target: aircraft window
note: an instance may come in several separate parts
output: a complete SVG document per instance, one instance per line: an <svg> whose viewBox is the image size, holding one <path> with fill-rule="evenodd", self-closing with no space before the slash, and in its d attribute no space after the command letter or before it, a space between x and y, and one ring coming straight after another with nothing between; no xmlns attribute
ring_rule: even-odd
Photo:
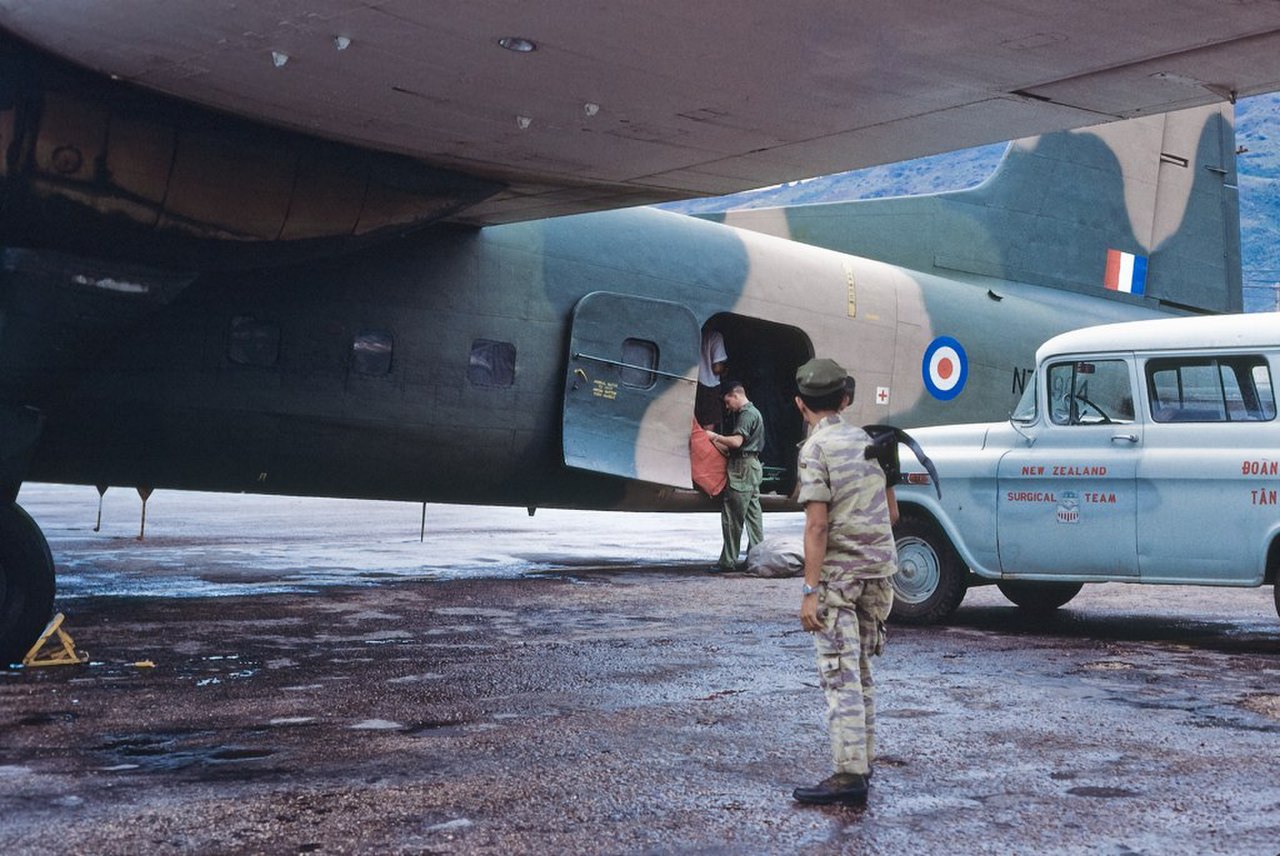
<svg viewBox="0 0 1280 856"><path fill-rule="evenodd" d="M1128 366L1123 360L1096 360L1053 364L1048 371L1050 417L1053 423L1061 425L1081 425L1127 423L1134 420L1134 406Z"/></svg>
<svg viewBox="0 0 1280 856"><path fill-rule="evenodd" d="M1151 398L1152 418L1158 422L1270 421L1276 417L1276 404L1268 364L1260 355L1216 358L1170 358L1150 360L1146 365L1147 382Z"/></svg>
<svg viewBox="0 0 1280 856"><path fill-rule="evenodd" d="M391 334L380 331L362 331L353 338L351 357L351 370L359 375L380 376L390 373L394 339Z"/></svg>
<svg viewBox="0 0 1280 856"><path fill-rule="evenodd" d="M468 368L468 379L473 385L485 387L508 387L513 386L516 354L515 346L510 343L484 339L477 339L472 343Z"/></svg>
<svg viewBox="0 0 1280 856"><path fill-rule="evenodd" d="M261 366L266 367L273 366L278 362L280 332L279 325L274 322L261 320L250 316L235 316L231 321L228 355L231 362L241 365Z"/></svg>
<svg viewBox="0 0 1280 856"><path fill-rule="evenodd" d="M658 349L656 343L639 339L629 338L623 341L621 361L627 365L621 369L621 382L625 385L640 388L650 388L656 383L656 376L651 370L657 368L658 358Z"/></svg>

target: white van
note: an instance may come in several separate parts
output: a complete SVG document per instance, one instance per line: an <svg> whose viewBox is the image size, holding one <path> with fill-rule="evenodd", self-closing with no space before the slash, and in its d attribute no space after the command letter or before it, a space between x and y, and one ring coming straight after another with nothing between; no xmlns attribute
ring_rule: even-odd
<svg viewBox="0 0 1280 856"><path fill-rule="evenodd" d="M1050 610L1069 602L1085 583L1110 581L1231 586L1275 585L1280 561L1280 441L1274 382L1280 372L1280 313L1166 319L1097 326L1058 335L1037 349L1035 375L1008 422L915 429L910 431L936 465L943 494L938 499L926 473L906 455L897 493L902 515L896 530L900 564L893 615L899 621L926 623L946 618L958 607L969 585L993 581L1012 602L1029 609ZM1280 614L1280 586L1273 594Z"/></svg>

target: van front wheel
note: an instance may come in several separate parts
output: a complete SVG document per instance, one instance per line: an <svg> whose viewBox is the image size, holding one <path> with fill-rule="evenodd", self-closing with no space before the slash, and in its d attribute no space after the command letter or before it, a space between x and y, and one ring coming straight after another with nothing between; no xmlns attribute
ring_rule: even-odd
<svg viewBox="0 0 1280 856"><path fill-rule="evenodd" d="M967 568L951 543L934 521L920 515L904 513L895 529L899 571L891 578L895 596L891 617L895 622L909 624L930 624L946 619L958 608L967 590Z"/></svg>

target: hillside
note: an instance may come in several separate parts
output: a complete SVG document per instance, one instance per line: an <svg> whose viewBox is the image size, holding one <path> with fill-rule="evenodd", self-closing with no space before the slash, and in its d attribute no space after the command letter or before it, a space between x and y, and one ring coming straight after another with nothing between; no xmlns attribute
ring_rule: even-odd
<svg viewBox="0 0 1280 856"><path fill-rule="evenodd" d="M1236 107L1237 145L1247 150L1238 156L1244 302L1246 311L1264 311L1280 308L1280 93L1241 100ZM939 192L975 186L994 170L1005 148L1003 143L843 173L720 197L671 203L659 207L684 213L723 211L728 209L801 205L822 202Z"/></svg>

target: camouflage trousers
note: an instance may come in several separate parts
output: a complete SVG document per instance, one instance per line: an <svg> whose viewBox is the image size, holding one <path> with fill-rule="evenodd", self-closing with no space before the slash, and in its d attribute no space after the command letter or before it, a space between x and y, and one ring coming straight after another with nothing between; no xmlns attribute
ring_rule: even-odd
<svg viewBox="0 0 1280 856"><path fill-rule="evenodd" d="M820 614L824 629L814 632L819 677L828 705L828 728L835 772L865 774L875 757L875 708L874 689L869 657L881 653L885 639L884 623L892 607L893 593L888 578L823 582L819 588Z"/></svg>

